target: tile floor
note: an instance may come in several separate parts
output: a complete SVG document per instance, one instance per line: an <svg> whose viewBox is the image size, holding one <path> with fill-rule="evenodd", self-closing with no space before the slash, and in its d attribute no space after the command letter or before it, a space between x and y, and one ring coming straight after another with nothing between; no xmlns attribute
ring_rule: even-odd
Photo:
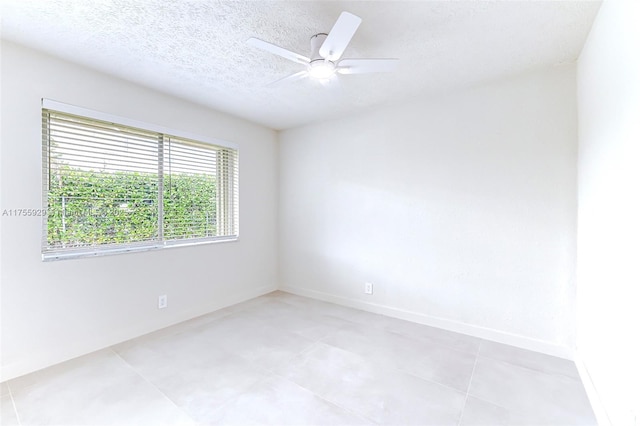
<svg viewBox="0 0 640 426"><path fill-rule="evenodd" d="M1 384L1 425L127 425L136 426L229 424L318 425L596 425L595 419L573 362L563 360L463 335L280 292L276 292Z"/></svg>

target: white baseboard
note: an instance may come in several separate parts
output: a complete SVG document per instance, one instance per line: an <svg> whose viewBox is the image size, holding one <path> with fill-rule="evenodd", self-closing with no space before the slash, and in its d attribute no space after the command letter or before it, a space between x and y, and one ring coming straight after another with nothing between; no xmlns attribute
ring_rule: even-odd
<svg viewBox="0 0 640 426"><path fill-rule="evenodd" d="M166 324L158 325L157 320L136 324L126 330L114 330L107 334L96 333L93 339L81 341L72 346L68 345L45 354L27 354L18 361L8 364L2 365L0 372L0 383L20 376L94 352L114 345L179 323L239 303L258 297L276 290L276 286L264 286L240 293L236 293L216 300L214 304L208 303L195 308L186 309L177 313L172 317L176 320Z"/></svg>
<svg viewBox="0 0 640 426"><path fill-rule="evenodd" d="M610 426L612 425L601 398L591 378L591 376L585 363L578 350L574 355L574 360L580 377L597 420L599 426Z"/></svg>
<svg viewBox="0 0 640 426"><path fill-rule="evenodd" d="M498 330L433 316L392 307L334 295L322 292L297 287L283 286L279 290L302 296L307 297L384 315L443 329L505 344L566 359L573 360L574 349L552 343Z"/></svg>

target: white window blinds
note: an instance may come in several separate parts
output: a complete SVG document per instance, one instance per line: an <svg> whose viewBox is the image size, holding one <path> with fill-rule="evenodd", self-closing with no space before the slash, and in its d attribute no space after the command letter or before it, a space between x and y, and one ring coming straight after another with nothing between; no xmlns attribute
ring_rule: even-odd
<svg viewBox="0 0 640 426"><path fill-rule="evenodd" d="M197 142L169 136L164 142L163 161L163 210L164 222L163 233L166 240L176 240L213 237L224 235L235 235L237 227L237 188L238 184L237 151L228 149L214 149L210 146Z"/></svg>
<svg viewBox="0 0 640 426"><path fill-rule="evenodd" d="M42 108L43 147L43 193L47 214L43 226L43 259L83 256L205 242L234 238L238 236L238 151L234 148L202 142L192 139L59 111Z"/></svg>

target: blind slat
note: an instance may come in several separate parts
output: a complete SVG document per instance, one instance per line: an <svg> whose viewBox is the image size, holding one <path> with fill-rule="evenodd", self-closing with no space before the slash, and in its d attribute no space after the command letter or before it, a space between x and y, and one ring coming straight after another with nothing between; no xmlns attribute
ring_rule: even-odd
<svg viewBox="0 0 640 426"><path fill-rule="evenodd" d="M161 241L202 242L203 238L223 238L238 235L238 157L235 149L116 124L43 108L43 184L46 204L51 214L43 221L43 254L65 253L64 258L68 257L69 250L95 248L97 254L101 247L108 247L109 252L118 247L125 251L148 243L154 245Z"/></svg>

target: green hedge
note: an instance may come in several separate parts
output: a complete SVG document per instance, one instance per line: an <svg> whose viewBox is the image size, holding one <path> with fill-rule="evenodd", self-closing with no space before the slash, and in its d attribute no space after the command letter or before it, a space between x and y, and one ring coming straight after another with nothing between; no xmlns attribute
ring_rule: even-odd
<svg viewBox="0 0 640 426"><path fill-rule="evenodd" d="M51 172L48 199L47 235L49 247L60 247L133 242L158 238L158 177L154 174L134 172L112 172L86 171L66 167ZM216 182L213 176L204 174L198 175L174 174L165 177L163 196L164 224L163 231L166 239L216 236Z"/></svg>

